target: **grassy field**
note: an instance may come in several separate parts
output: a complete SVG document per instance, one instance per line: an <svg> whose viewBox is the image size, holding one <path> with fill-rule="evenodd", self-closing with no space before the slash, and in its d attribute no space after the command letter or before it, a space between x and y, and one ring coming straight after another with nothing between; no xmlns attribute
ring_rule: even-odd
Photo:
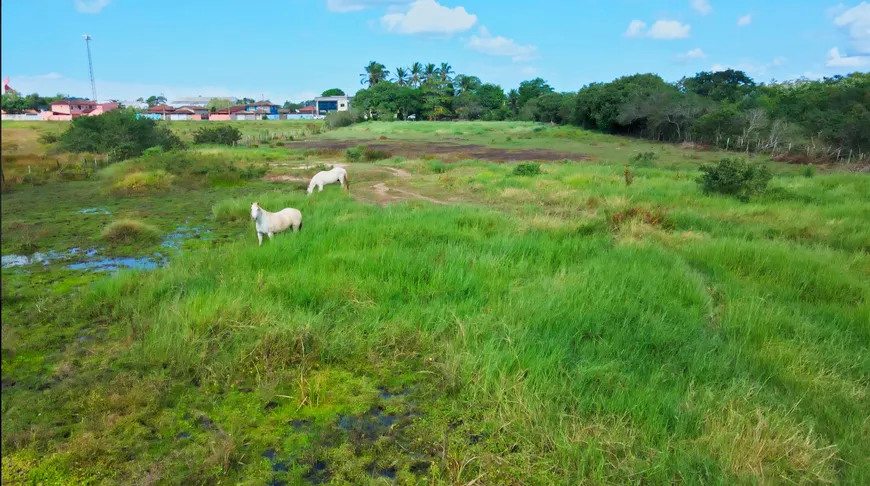
<svg viewBox="0 0 870 486"><path fill-rule="evenodd" d="M699 166L725 154L526 123L417 123L367 123L254 148L201 148L184 155L166 154L112 165L83 180L16 185L2 196L3 309L2 484L767 484L869 484L870 468L870 175L840 167L805 168L758 159L776 174L766 193L747 202L703 194L695 181ZM375 143L420 156L347 164L351 193L332 186L308 198L301 189L323 163L342 163L344 153L330 142ZM304 228L257 246L248 208L254 200L271 212L290 205L303 211ZM546 162L538 176L513 175L515 164L464 158L487 150L494 156L564 151L568 160ZM35 263L7 267L6 262L36 252L43 257Z"/></svg>

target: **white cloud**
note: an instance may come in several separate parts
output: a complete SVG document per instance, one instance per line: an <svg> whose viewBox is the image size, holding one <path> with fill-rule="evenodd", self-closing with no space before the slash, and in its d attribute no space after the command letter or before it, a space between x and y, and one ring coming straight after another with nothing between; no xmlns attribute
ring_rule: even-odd
<svg viewBox="0 0 870 486"><path fill-rule="evenodd" d="M844 11L833 20L838 27L847 29L851 44L858 54L870 54L870 3L862 1L861 3L854 7Z"/></svg>
<svg viewBox="0 0 870 486"><path fill-rule="evenodd" d="M381 17L381 23L388 31L400 34L442 34L449 35L468 30L477 23L477 16L469 13L461 6L451 8L441 5L434 0L415 0L406 12L389 13Z"/></svg>
<svg viewBox="0 0 870 486"><path fill-rule="evenodd" d="M681 39L689 37L690 25L673 20L661 20L656 22L646 31L647 24L640 20L632 20L624 34L625 37L633 38L638 37L646 37L654 39L665 40Z"/></svg>
<svg viewBox="0 0 870 486"><path fill-rule="evenodd" d="M684 62L688 62L694 60L704 59L708 57L707 53L706 53L700 48L696 48L683 53L677 55L677 59Z"/></svg>
<svg viewBox="0 0 870 486"><path fill-rule="evenodd" d="M692 9L698 13L703 16L707 15L712 12L712 8L710 5L708 0L691 0L690 4Z"/></svg>
<svg viewBox="0 0 870 486"><path fill-rule="evenodd" d="M500 36L492 36L485 26L481 26L479 30L479 35L473 35L467 40L465 44L467 48L489 55L511 57L513 61L526 61L538 58L537 48L533 45L519 45L514 40Z"/></svg>
<svg viewBox="0 0 870 486"><path fill-rule="evenodd" d="M110 0L75 0L74 4L77 11L81 13L92 14L97 14L101 12L104 7L109 6Z"/></svg>
<svg viewBox="0 0 870 486"><path fill-rule="evenodd" d="M751 13L749 13L745 15L740 17L737 22L737 25L743 27L741 26L746 26L752 23L753 18Z"/></svg>
<svg viewBox="0 0 870 486"><path fill-rule="evenodd" d="M163 94L169 101L177 98L194 96L237 97L248 97L259 99L262 93L271 101L281 103L287 100L300 101L312 99L319 94L309 90L294 92L271 92L259 90L233 90L220 86L186 86L140 83L129 83L97 79L96 85L100 102L115 99L123 101L131 101L141 97ZM67 78L58 72L38 75L10 75L10 86L22 93L39 93L45 96L59 94L83 97L91 97L90 81L86 79Z"/></svg>
<svg viewBox="0 0 870 486"><path fill-rule="evenodd" d="M779 56L767 63L758 63L747 61L734 64L714 64L711 68L712 71L724 71L730 69L742 71L753 76L762 76L767 74L771 68L783 66L787 62L787 58Z"/></svg>
<svg viewBox="0 0 870 486"><path fill-rule="evenodd" d="M834 47L828 51L826 62L826 67L837 67L856 68L866 66L870 66L870 56L842 56L837 47Z"/></svg>
<svg viewBox="0 0 870 486"><path fill-rule="evenodd" d="M521 72L524 74L532 75L538 72L538 68L531 66L527 66L523 68L522 68Z"/></svg>
<svg viewBox="0 0 870 486"><path fill-rule="evenodd" d="M625 37L633 38L634 37L642 37L647 26L647 24L640 20L632 20L624 34Z"/></svg>
<svg viewBox="0 0 870 486"><path fill-rule="evenodd" d="M342 13L358 11L370 8L400 4L406 4L411 3L412 0L327 0L327 7L330 11L335 12Z"/></svg>

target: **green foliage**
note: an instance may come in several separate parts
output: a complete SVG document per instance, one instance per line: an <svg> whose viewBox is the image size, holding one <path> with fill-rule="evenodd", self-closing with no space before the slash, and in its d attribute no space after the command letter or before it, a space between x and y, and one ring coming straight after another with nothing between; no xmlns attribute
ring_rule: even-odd
<svg viewBox="0 0 870 486"><path fill-rule="evenodd" d="M711 166L703 166L699 169L704 173L697 180L705 193L717 193L734 196L743 201L747 201L753 196L764 192L772 176L770 170L765 166L758 164L749 164L746 160L737 158L724 158L715 165Z"/></svg>
<svg viewBox="0 0 870 486"><path fill-rule="evenodd" d="M325 121L329 129L335 129L345 127L363 121L363 117L361 111L354 107L346 111L336 111L328 113L325 118Z"/></svg>
<svg viewBox="0 0 870 486"><path fill-rule="evenodd" d="M172 184L174 176L168 173L164 170L154 170L152 171L137 171L125 175L112 186L111 191L114 194L126 194L124 195L150 193L163 191L169 188Z"/></svg>
<svg viewBox="0 0 870 486"><path fill-rule="evenodd" d="M146 243L158 241L161 235L160 231L154 226L135 220L127 219L112 222L106 227L101 234L101 238L109 243L116 244Z"/></svg>
<svg viewBox="0 0 870 486"><path fill-rule="evenodd" d="M371 162L390 158L392 155L388 152L371 148L366 145L360 145L348 149L345 153L345 157L348 162L358 162L362 161Z"/></svg>
<svg viewBox="0 0 870 486"><path fill-rule="evenodd" d="M805 177L810 178L814 177L816 173L816 168L812 165L806 165L801 168L801 174Z"/></svg>
<svg viewBox="0 0 870 486"><path fill-rule="evenodd" d="M535 176L541 174L541 168L540 164L533 163L527 162L523 162L525 163L520 163L515 166L514 167L512 174L516 176Z"/></svg>
<svg viewBox="0 0 870 486"><path fill-rule="evenodd" d="M43 132L37 137L37 141L42 144L46 145L50 145L56 143L60 140L60 135L54 132Z"/></svg>
<svg viewBox="0 0 870 486"><path fill-rule="evenodd" d="M632 164L638 167L651 167L656 159L658 159L658 154L652 151L646 151L635 154L631 158Z"/></svg>
<svg viewBox="0 0 870 486"><path fill-rule="evenodd" d="M134 110L114 110L97 116L86 116L75 118L68 129L59 137L63 148L71 152L112 153L115 160L138 156L147 148L159 146L168 151L183 148L183 142L165 126L158 126L156 121L145 118L137 119Z"/></svg>
<svg viewBox="0 0 870 486"><path fill-rule="evenodd" d="M344 96L345 92L342 90L338 88L332 88L324 91L321 96L327 97L328 96Z"/></svg>
<svg viewBox="0 0 870 486"><path fill-rule="evenodd" d="M238 128L230 125L217 125L213 126L206 126L198 128L193 135L194 144L210 144L233 145L241 140L242 134Z"/></svg>
<svg viewBox="0 0 870 486"><path fill-rule="evenodd" d="M627 165L624 170L623 175L623 176L626 186L630 186L633 182L634 178L634 174L631 170L630 166Z"/></svg>

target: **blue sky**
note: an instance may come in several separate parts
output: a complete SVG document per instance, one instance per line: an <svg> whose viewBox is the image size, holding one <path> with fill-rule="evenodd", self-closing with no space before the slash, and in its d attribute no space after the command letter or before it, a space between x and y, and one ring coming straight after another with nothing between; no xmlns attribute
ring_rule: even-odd
<svg viewBox="0 0 870 486"><path fill-rule="evenodd" d="M10 86L24 93L90 95L84 34L91 34L98 98L127 100L163 93L169 98L184 96L242 96L277 101L306 99L332 86L356 92L363 66L375 59L392 70L415 62L449 62L457 73L473 74L509 89L523 80L541 76L559 91L574 91L588 83L640 72L656 72L669 81L704 70L727 67L745 70L758 81L839 74L870 70L870 3L809 0L525 0L303 0L243 1L213 0L206 2L154 0L12 0L2 2L2 77L11 77Z"/></svg>

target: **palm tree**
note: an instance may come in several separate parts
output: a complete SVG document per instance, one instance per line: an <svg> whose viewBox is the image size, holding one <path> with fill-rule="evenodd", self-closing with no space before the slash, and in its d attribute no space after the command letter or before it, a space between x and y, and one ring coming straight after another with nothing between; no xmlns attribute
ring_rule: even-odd
<svg viewBox="0 0 870 486"><path fill-rule="evenodd" d="M440 76L442 81L447 82L451 81L451 76L454 72L451 67L448 63L444 62L440 66L437 71L438 75Z"/></svg>
<svg viewBox="0 0 870 486"><path fill-rule="evenodd" d="M414 87L418 87L422 80L422 73L423 69L421 63L415 61L410 68L410 73L409 81L410 85Z"/></svg>
<svg viewBox="0 0 870 486"><path fill-rule="evenodd" d="M403 67L397 67L395 73L396 71L396 84L400 86L405 86L408 82L409 77L407 69Z"/></svg>
<svg viewBox="0 0 870 486"><path fill-rule="evenodd" d="M427 82L435 78L438 73L438 70L435 64L431 63L427 63L423 71L423 83Z"/></svg>
<svg viewBox="0 0 870 486"><path fill-rule="evenodd" d="M512 112L516 114L518 110L518 105L519 95L517 89L510 89L508 96L508 103Z"/></svg>
<svg viewBox="0 0 870 486"><path fill-rule="evenodd" d="M386 80L389 76L389 72L383 64L373 61L371 61L368 66L365 67L365 73L361 74L361 84L366 84L370 87L379 82Z"/></svg>
<svg viewBox="0 0 870 486"><path fill-rule="evenodd" d="M464 92L477 90L481 85L481 80L475 76L461 75L461 74L456 76L454 80L454 84L458 95Z"/></svg>

